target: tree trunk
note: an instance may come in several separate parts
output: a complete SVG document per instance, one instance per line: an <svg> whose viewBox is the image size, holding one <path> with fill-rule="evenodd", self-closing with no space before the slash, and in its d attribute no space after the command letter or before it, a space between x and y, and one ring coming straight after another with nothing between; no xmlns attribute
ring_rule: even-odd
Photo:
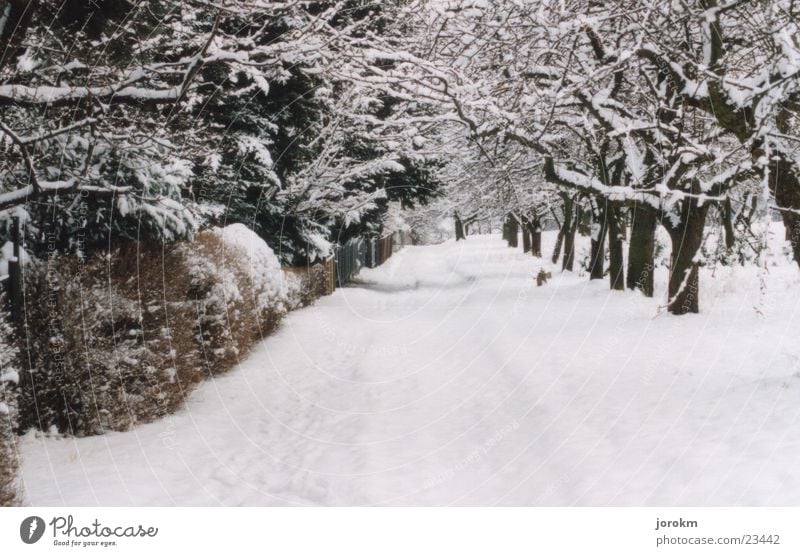
<svg viewBox="0 0 800 556"><path fill-rule="evenodd" d="M777 158L769 163L769 181L771 189L778 207L788 209L781 211L783 221L786 231L786 238L790 243L795 262L800 266L800 180L794 171L795 167L792 163L781 158Z"/></svg>
<svg viewBox="0 0 800 556"><path fill-rule="evenodd" d="M557 263L561 253L564 237L565 233L563 225L559 230L556 241L552 257L552 262L553 264Z"/></svg>
<svg viewBox="0 0 800 556"><path fill-rule="evenodd" d="M624 262L623 251L624 231L625 227L618 207L608 207L607 211L609 254L609 263L610 289L623 291L625 289L624 274Z"/></svg>
<svg viewBox="0 0 800 556"><path fill-rule="evenodd" d="M569 229L564 235L564 255L562 263L562 270L573 271L574 263L575 248L574 241L577 227L576 222L571 222Z"/></svg>
<svg viewBox="0 0 800 556"><path fill-rule="evenodd" d="M518 223L515 217L511 214L509 214L506 220L508 224L508 237L507 239L509 247L515 248L518 247L518 236L519 228Z"/></svg>
<svg viewBox="0 0 800 556"><path fill-rule="evenodd" d="M523 247L523 253L528 253L531 249L531 242L530 225L527 220L523 220L521 228L522 233Z"/></svg>
<svg viewBox="0 0 800 556"><path fill-rule="evenodd" d="M580 217L580 211L576 210L576 214L573 218L574 201L565 195L564 200L563 246L564 252L562 263L562 270L567 270L572 271L574 264L574 255L575 251L574 242L575 235Z"/></svg>
<svg viewBox="0 0 800 556"><path fill-rule="evenodd" d="M464 227L462 222L458 214L454 214L455 226L455 235L456 241L462 240L466 239L464 231Z"/></svg>
<svg viewBox="0 0 800 556"><path fill-rule="evenodd" d="M726 198L721 211L721 216L724 228L726 249L729 251L735 246L735 232L733 222L733 211L730 198Z"/></svg>
<svg viewBox="0 0 800 556"><path fill-rule="evenodd" d="M629 247L627 285L628 289L638 289L647 297L654 297L654 282L653 278L654 270L655 237L658 219L656 210L646 205L637 205L632 212L631 237Z"/></svg>
<svg viewBox="0 0 800 556"><path fill-rule="evenodd" d="M604 275L605 249L606 225L607 214L606 207L604 207L605 201L602 201L602 205L599 201L597 207L593 208L592 213L591 236L591 253L588 270L589 271L591 280L599 279L603 279Z"/></svg>
<svg viewBox="0 0 800 556"><path fill-rule="evenodd" d="M542 236L541 229L541 225L538 219L534 219L533 221L529 223L529 231L531 238L531 251L533 256L541 258L542 254L541 243Z"/></svg>
<svg viewBox="0 0 800 556"><path fill-rule="evenodd" d="M563 220L560 227L555 246L552 258L552 262L556 264L563 249L562 270L566 269L569 262L569 270L572 270L572 261L574 258L574 238L575 230L573 226L573 201L567 194L562 194L563 204Z"/></svg>
<svg viewBox="0 0 800 556"><path fill-rule="evenodd" d="M672 252L668 292L669 296L668 310L673 314L680 315L699 312L699 263L695 258L702 244L705 222L708 209L708 205L698 208L693 200L690 208L682 210L681 223L676 227L668 227L672 245ZM684 203L691 203L687 199Z"/></svg>

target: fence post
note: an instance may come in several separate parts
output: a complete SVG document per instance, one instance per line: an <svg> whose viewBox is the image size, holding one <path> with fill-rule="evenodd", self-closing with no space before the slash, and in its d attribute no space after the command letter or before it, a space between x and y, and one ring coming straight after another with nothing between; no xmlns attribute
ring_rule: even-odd
<svg viewBox="0 0 800 556"><path fill-rule="evenodd" d="M336 286L336 270L335 255L326 260L326 267L328 275L328 282L326 295L329 295L335 292Z"/></svg>
<svg viewBox="0 0 800 556"><path fill-rule="evenodd" d="M8 273L9 271L8 284L9 300L12 320L19 320L22 306L22 287L21 272L20 237L19 218L15 215L12 219L12 225L11 238L13 246L13 256L8 265Z"/></svg>

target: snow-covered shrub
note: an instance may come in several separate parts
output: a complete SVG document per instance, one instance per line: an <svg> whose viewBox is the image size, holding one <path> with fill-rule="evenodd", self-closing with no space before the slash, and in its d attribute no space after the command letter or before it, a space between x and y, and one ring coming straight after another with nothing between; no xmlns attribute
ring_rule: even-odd
<svg viewBox="0 0 800 556"><path fill-rule="evenodd" d="M202 376L226 371L245 355L258 339L271 333L287 310L287 291L278 260L266 244L242 225L200 232L195 241L161 245L129 244L108 254L96 254L84 262L74 257L59 256L30 265L26 268L27 337L32 368L21 375L21 427L52 428L78 435L125 429L136 423L151 421L175 410Z"/></svg>
<svg viewBox="0 0 800 556"><path fill-rule="evenodd" d="M150 421L173 411L182 401L186 392L200 378L199 357L193 327L194 307L186 298L191 286L185 258L176 247L149 246L141 243L127 245L108 254L96 254L84 262L75 257L57 256L27 267L25 279L27 344L32 368L22 373L21 404L21 423L23 427L53 428L78 435L102 433L106 430L123 430L136 423Z"/></svg>
<svg viewBox="0 0 800 556"><path fill-rule="evenodd" d="M240 223L223 228L216 228L200 233L192 244L183 245L191 275L193 298L196 304L197 326L197 337L202 348L203 367L207 373L213 374L227 370L244 356L256 341L272 332L290 307L287 284L283 277L279 261L267 244L253 232Z"/></svg>
<svg viewBox="0 0 800 556"><path fill-rule="evenodd" d="M17 394L16 389L19 377L17 369L17 352L13 343L13 332L6 318L5 310L0 309L0 506L13 506L18 502L18 488L17 475L18 461L15 441L17 424ZM4 297L0 296L0 305Z"/></svg>

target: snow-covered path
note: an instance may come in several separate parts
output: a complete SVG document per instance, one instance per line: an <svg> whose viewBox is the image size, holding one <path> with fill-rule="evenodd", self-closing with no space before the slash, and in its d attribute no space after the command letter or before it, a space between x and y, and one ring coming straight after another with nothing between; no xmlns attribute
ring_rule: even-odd
<svg viewBox="0 0 800 556"><path fill-rule="evenodd" d="M608 292L606 281L591 283L584 277L558 274L546 287L536 288L531 276L543 263L505 247L498 237L472 236L465 242L406 248L379 269L363 271L360 282L289 316L276 334L268 338L236 369L199 387L185 409L167 419L126 432L81 439L46 438L30 432L23 440L23 472L28 503L36 505L573 505L657 505L800 504L800 346L797 341L799 297L796 269L777 269L763 300L754 277L734 268L704 279L703 315L678 318L656 314L658 302L632 293Z"/></svg>

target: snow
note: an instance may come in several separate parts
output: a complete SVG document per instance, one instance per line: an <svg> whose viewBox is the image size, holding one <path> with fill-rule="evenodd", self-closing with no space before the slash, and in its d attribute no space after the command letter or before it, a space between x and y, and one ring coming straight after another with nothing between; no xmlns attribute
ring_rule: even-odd
<svg viewBox="0 0 800 556"><path fill-rule="evenodd" d="M14 84L0 85L0 98L23 103L44 104L68 100L81 99L87 97L107 97L113 95L119 98L127 98L143 100L176 100L179 96L179 87L174 87L162 90L153 90L140 87L128 86L116 90L112 87L75 87L42 85L38 86L30 86Z"/></svg>
<svg viewBox="0 0 800 556"><path fill-rule="evenodd" d="M241 223L237 223L221 228L215 228L213 232L219 234L227 245L241 249L243 254L246 258L245 265L250 278L253 282L253 289L256 294L256 299L250 300L256 302L260 312L287 303L287 287L281 271L280 263L277 257L265 241L254 232Z"/></svg>
<svg viewBox="0 0 800 556"><path fill-rule="evenodd" d="M795 338L798 323L797 270L788 263L770 267L766 276L753 268L719 267L702 271L701 314L675 317L660 311L667 276L664 268L656 270L657 299L647 299L633 292L610 292L607 281L591 281L509 248L496 236L470 236L467 241L403 249L379 269L363 270L359 282L290 315L275 334L265 339L236 370L202 384L179 413L132 431L78 439L28 433L21 442L26 503L37 505L791 505L800 504L800 426L800 349ZM532 276L542 267L554 273L548 284L537 289ZM552 250L553 232L544 233L544 253ZM759 277L767 279L766 294L758 290Z"/></svg>
<svg viewBox="0 0 800 556"><path fill-rule="evenodd" d="M8 262L14 259L14 244L10 241L6 241L0 248L0 277L8 275L9 271L8 266L9 266ZM26 264L30 261L30 257L24 249L20 248L20 256L22 265Z"/></svg>

